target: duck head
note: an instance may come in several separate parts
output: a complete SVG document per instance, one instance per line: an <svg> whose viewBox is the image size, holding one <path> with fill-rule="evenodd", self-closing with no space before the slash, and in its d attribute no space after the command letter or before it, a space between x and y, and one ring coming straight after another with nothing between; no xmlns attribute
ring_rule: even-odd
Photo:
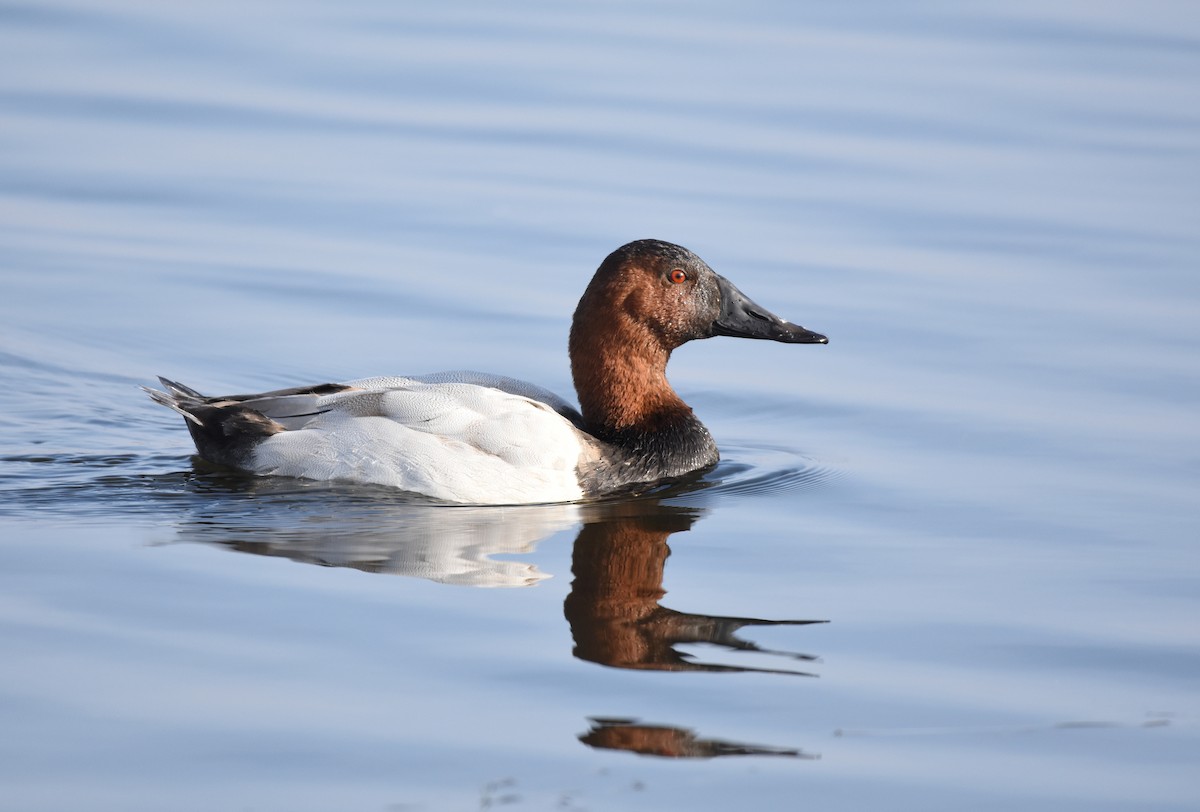
<svg viewBox="0 0 1200 812"><path fill-rule="evenodd" d="M639 240L623 246L608 256L597 271L579 303L572 332L573 343L577 329L604 331L603 325L591 323L594 315L604 314L604 320L614 327L637 325L669 351L691 340L722 336L771 340L784 343L827 344L827 337L783 319L753 301L728 280L715 272L698 256L682 246L658 240Z"/></svg>
<svg viewBox="0 0 1200 812"><path fill-rule="evenodd" d="M657 240L639 240L618 248L604 260L585 291L574 314L570 337L570 352L572 371L585 423L593 433L606 436L635 427L662 425L690 418L691 411L666 382L666 367L672 350L689 341L721 335L790 343L827 344L826 337L783 319L754 302L692 252L680 246Z"/></svg>

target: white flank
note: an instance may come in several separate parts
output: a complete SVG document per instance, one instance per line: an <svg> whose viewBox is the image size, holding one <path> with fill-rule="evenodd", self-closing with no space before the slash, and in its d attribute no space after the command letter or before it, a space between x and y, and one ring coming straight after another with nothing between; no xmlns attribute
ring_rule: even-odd
<svg viewBox="0 0 1200 812"><path fill-rule="evenodd" d="M352 382L353 390L313 399L316 414L295 428L269 437L255 448L252 467L256 473L324 480L338 479L390 486L444 500L472 504L513 504L574 501L583 497L575 471L584 447L579 431L553 407L566 406L563 400L531 384L477 373L443 373L419 378L375 378Z"/></svg>

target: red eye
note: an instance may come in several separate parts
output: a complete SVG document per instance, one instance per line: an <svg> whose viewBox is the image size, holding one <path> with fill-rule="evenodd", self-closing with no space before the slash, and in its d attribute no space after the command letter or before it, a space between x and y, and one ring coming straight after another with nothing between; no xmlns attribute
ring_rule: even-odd
<svg viewBox="0 0 1200 812"><path fill-rule="evenodd" d="M675 269L670 272L669 277L672 282L676 284L681 284L686 281L687 281L688 277L687 273L681 269Z"/></svg>

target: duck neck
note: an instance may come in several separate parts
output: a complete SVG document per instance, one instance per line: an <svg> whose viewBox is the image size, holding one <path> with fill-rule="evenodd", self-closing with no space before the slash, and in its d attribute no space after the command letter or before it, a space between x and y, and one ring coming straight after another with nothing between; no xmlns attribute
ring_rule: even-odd
<svg viewBox="0 0 1200 812"><path fill-rule="evenodd" d="M580 329L572 329L570 345L573 377L586 429L597 438L618 446L643 446L649 438L666 435L692 434L711 444L711 436L669 384L665 373L670 351L644 328L639 329L639 325L619 321L616 325L608 325L602 342L583 342Z"/></svg>

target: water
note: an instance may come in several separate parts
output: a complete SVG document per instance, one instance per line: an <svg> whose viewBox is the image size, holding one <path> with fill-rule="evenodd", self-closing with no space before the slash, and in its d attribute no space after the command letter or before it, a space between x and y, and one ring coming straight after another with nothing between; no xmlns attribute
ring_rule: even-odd
<svg viewBox="0 0 1200 812"><path fill-rule="evenodd" d="M216 2L192 7L128 1L0 5L0 725L3 809L730 809L1196 809L1200 710L1199 422L1200 14L1192 3L756 4L448 4ZM764 306L831 337L827 348L714 339L677 351L670 376L722 445L724 462L697 487L599 505L452 510L379 489L242 478L193 466L181 421L136 391L160 373L213 393L468 367L508 374L570 393L564 338L575 301L600 258L625 240L651 236L687 244Z"/></svg>

